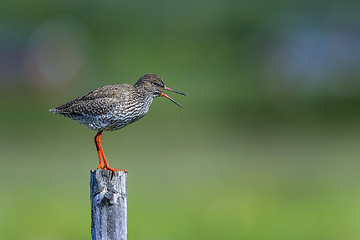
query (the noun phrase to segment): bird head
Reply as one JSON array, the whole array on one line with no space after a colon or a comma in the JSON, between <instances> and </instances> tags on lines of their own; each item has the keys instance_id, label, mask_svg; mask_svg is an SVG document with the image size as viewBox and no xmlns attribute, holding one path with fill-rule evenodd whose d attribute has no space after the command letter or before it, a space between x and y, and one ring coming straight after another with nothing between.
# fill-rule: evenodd
<instances>
[{"instance_id":1,"label":"bird head","mask_svg":"<svg viewBox=\"0 0 360 240\"><path fill-rule=\"evenodd\" d=\"M183 95L188 96L185 94L171 89L167 87L166 87L161 78L161 77L155 74L146 74L137 81L134 86L137 87L142 86L148 92L152 94L153 98L158 97L165 97L177 105L181 107L183 107L182 106L163 92L163 90L165 90L177 93Z\"/></svg>"}]
</instances>

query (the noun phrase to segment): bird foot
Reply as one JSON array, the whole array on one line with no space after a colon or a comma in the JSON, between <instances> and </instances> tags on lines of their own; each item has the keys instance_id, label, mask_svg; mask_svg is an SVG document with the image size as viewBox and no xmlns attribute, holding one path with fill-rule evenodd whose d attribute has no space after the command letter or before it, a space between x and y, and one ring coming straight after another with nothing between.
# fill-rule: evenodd
<instances>
[{"instance_id":1,"label":"bird foot","mask_svg":"<svg viewBox=\"0 0 360 240\"><path fill-rule=\"evenodd\" d=\"M98 169L100 168L103 169L106 167L102 164L100 164L97 168Z\"/></svg>"},{"instance_id":2,"label":"bird foot","mask_svg":"<svg viewBox=\"0 0 360 240\"><path fill-rule=\"evenodd\" d=\"M105 167L101 169L110 170L111 170L115 176L115 172L118 171L122 171L126 173L127 173L127 170L117 169L113 168L109 166L103 166Z\"/></svg>"}]
</instances>

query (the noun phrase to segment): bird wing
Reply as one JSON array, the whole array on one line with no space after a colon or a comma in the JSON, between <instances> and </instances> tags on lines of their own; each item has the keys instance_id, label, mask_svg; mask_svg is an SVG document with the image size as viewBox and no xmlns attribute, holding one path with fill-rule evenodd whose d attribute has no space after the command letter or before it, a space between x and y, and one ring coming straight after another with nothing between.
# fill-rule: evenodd
<instances>
[{"instance_id":1,"label":"bird wing","mask_svg":"<svg viewBox=\"0 0 360 240\"><path fill-rule=\"evenodd\" d=\"M127 108L130 104L130 100L133 94L137 93L133 86L128 84L123 84L119 85L110 85L100 88L94 90L69 102L55 108L56 112L65 115L86 115L95 116L109 113L112 109L113 111L116 107L119 110Z\"/></svg>"}]
</instances>

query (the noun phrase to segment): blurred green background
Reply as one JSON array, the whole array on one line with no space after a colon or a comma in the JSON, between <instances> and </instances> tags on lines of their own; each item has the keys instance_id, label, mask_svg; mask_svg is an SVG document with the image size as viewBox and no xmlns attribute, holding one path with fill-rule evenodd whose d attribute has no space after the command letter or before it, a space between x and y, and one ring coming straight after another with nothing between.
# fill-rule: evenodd
<instances>
[{"instance_id":1,"label":"blurred green background","mask_svg":"<svg viewBox=\"0 0 360 240\"><path fill-rule=\"evenodd\" d=\"M114 83L133 83L145 73L158 73L169 87L187 93L188 97L169 93L171 97L183 105L182 109L164 98L155 99L146 117L124 129L103 134L102 142L111 166L128 170L128 227L130 239L278 239L360 239L360 197L359 183L360 129L360 31L359 2L339 1L202 1L198 0L172 1L4 1L0 3L0 219L0 239L48 240L69 239L90 239L89 171L99 165L93 139L96 133L69 119L51 114L47 110L103 85Z\"/></svg>"}]
</instances>

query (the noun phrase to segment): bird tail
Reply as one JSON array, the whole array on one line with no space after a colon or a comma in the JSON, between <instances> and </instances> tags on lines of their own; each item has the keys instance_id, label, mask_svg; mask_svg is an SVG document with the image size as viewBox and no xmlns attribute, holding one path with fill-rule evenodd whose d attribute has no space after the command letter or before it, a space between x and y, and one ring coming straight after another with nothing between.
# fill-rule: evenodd
<instances>
[{"instance_id":1,"label":"bird tail","mask_svg":"<svg viewBox=\"0 0 360 240\"><path fill-rule=\"evenodd\" d=\"M49 109L49 111L54 113L55 114L59 113L58 109L56 108L51 108L53 109Z\"/></svg>"}]
</instances>

